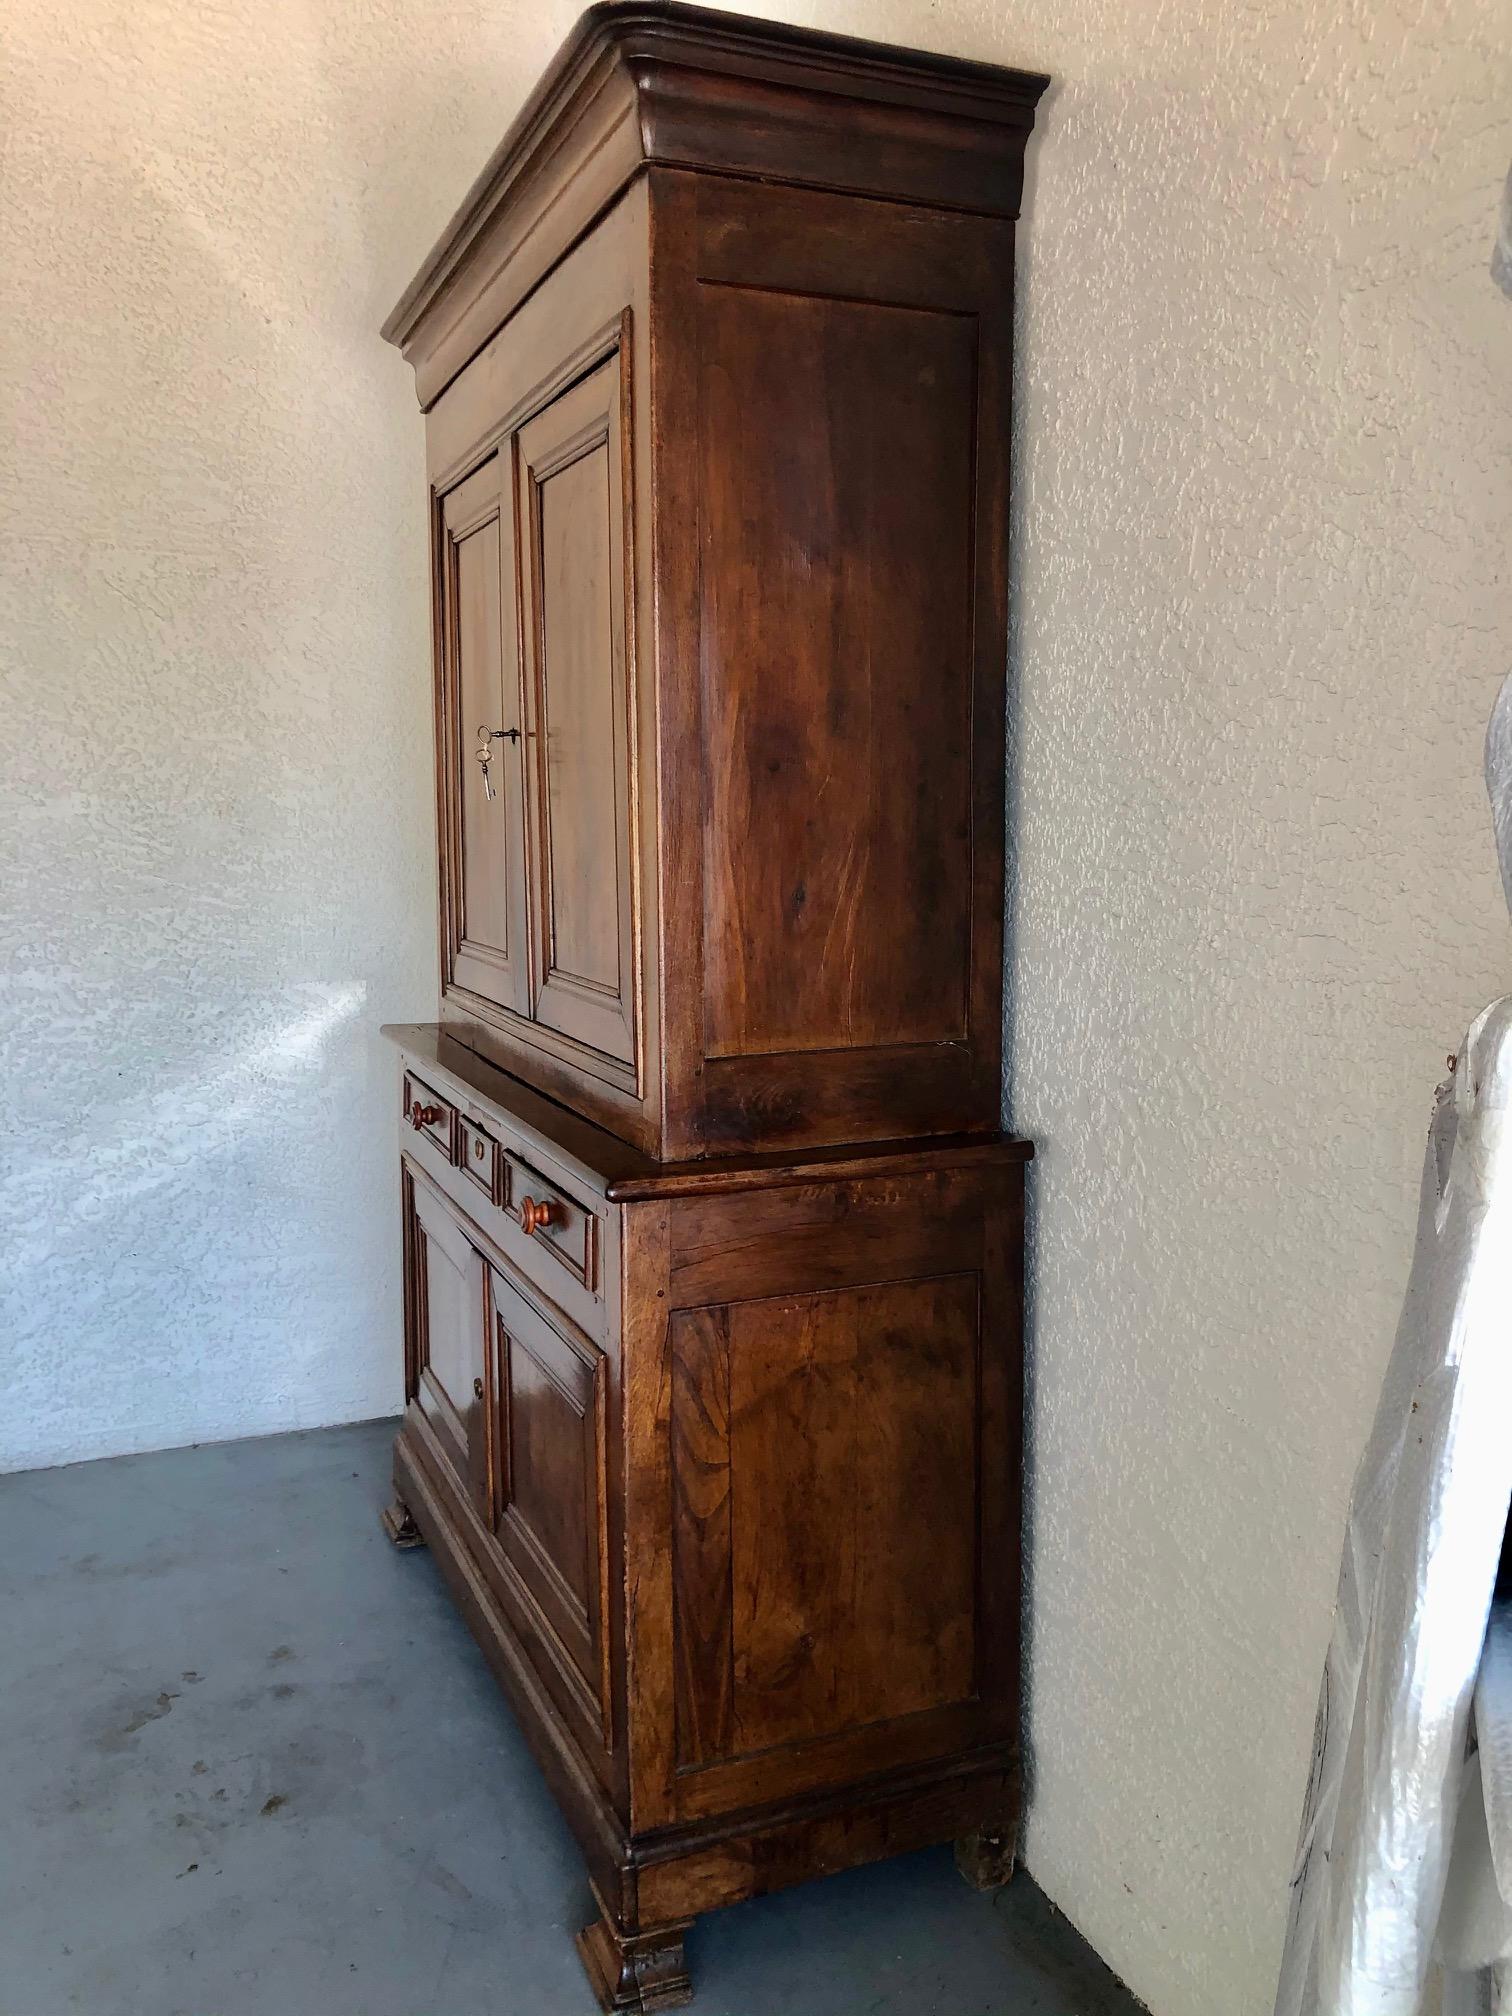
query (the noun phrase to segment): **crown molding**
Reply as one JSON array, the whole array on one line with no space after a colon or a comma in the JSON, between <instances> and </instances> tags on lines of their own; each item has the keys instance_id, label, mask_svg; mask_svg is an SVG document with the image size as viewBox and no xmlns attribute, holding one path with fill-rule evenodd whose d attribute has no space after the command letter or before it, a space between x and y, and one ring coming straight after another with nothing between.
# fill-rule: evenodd
<instances>
[{"instance_id":1,"label":"crown molding","mask_svg":"<svg viewBox=\"0 0 1512 2016\"><path fill-rule=\"evenodd\" d=\"M413 364L421 405L427 407L638 172L654 165L723 174L1010 218L1019 214L1025 146L1047 77L659 0L606 0L582 15L381 331Z\"/></svg>"}]
</instances>

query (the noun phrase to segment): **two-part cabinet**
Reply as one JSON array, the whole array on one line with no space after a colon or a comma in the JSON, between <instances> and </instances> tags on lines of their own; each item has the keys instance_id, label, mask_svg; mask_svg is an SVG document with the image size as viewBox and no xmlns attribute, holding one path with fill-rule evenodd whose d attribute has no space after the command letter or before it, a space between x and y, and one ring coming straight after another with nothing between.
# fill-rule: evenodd
<instances>
[{"instance_id":1,"label":"two-part cabinet","mask_svg":"<svg viewBox=\"0 0 1512 2016\"><path fill-rule=\"evenodd\" d=\"M974 1881L1005 1879L1017 1830L1023 1144L1000 1133L1013 235L1039 77L665 4L618 0L583 17L386 326L414 367L426 429L432 574L440 989L437 1022L400 1027L406 1415L396 1447L393 1538L429 1542L584 1850L601 1913L578 1943L605 2008L669 2008L689 1996L681 1936L699 1911L909 1846L951 1838Z\"/></svg>"}]
</instances>

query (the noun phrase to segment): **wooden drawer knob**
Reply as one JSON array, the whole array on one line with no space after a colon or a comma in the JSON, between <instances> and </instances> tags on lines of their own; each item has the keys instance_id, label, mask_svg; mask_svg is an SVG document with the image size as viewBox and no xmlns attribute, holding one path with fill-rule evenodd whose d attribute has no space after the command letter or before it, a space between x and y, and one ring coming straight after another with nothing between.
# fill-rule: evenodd
<instances>
[{"instance_id":1,"label":"wooden drawer knob","mask_svg":"<svg viewBox=\"0 0 1512 2016\"><path fill-rule=\"evenodd\" d=\"M531 1236L540 1228L560 1223L563 1215L561 1205L547 1198L538 1202L527 1195L521 1199L520 1214L522 1229L527 1237Z\"/></svg>"},{"instance_id":2,"label":"wooden drawer knob","mask_svg":"<svg viewBox=\"0 0 1512 2016\"><path fill-rule=\"evenodd\" d=\"M413 1128L417 1131L428 1125L436 1124L443 1117L441 1107L433 1105L424 1105L417 1099L412 1103L408 1117Z\"/></svg>"}]
</instances>

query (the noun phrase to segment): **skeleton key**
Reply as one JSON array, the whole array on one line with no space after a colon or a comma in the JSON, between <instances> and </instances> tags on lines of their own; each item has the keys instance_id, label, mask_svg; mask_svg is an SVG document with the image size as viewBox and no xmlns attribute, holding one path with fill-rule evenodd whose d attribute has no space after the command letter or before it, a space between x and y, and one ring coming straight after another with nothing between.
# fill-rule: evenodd
<instances>
[{"instance_id":1,"label":"skeleton key","mask_svg":"<svg viewBox=\"0 0 1512 2016\"><path fill-rule=\"evenodd\" d=\"M506 739L518 743L520 735L519 728L503 729L491 729L481 723L477 730L478 745L474 753L481 769L486 798L491 800L498 795L491 774L491 742L496 739Z\"/></svg>"},{"instance_id":2,"label":"skeleton key","mask_svg":"<svg viewBox=\"0 0 1512 2016\"><path fill-rule=\"evenodd\" d=\"M486 726L480 725L477 731L478 743L475 753L476 759L480 765L486 798L492 800L496 794L491 772L491 747L490 732Z\"/></svg>"}]
</instances>

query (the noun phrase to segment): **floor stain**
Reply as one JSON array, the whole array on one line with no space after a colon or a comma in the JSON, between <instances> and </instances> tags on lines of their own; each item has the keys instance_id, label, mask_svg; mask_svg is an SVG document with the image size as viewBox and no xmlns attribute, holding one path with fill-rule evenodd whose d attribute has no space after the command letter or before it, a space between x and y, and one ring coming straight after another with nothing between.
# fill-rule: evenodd
<instances>
[{"instance_id":1,"label":"floor stain","mask_svg":"<svg viewBox=\"0 0 1512 2016\"><path fill-rule=\"evenodd\" d=\"M471 1904L475 1901L474 1894L460 1878L442 1864L434 1862L427 1864L422 1873L423 1878L460 1902Z\"/></svg>"},{"instance_id":2,"label":"floor stain","mask_svg":"<svg viewBox=\"0 0 1512 2016\"><path fill-rule=\"evenodd\" d=\"M171 1712L173 1702L179 1698L178 1693L162 1689L152 1701L136 1708L122 1725L109 1730L97 1740L97 1748L106 1753L123 1750L131 1738L152 1722L159 1720Z\"/></svg>"}]
</instances>

